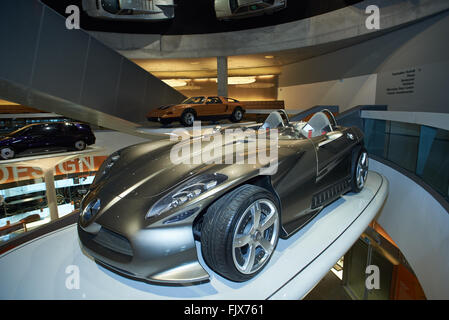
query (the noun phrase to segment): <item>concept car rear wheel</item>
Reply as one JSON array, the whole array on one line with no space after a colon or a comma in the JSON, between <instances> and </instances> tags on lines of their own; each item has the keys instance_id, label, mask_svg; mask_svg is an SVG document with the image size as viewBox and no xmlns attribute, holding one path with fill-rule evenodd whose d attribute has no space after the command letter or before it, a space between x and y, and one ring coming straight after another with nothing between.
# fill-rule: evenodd
<instances>
[{"instance_id":1,"label":"concept car rear wheel","mask_svg":"<svg viewBox=\"0 0 449 320\"><path fill-rule=\"evenodd\" d=\"M202 227L201 240L203 257L210 268L227 279L238 282L247 281L256 275L265 267L272 256L278 242L280 226L279 211L275 197L268 190L252 185L243 185L218 200L210 207L205 215Z\"/></svg>"},{"instance_id":2,"label":"concept car rear wheel","mask_svg":"<svg viewBox=\"0 0 449 320\"><path fill-rule=\"evenodd\" d=\"M13 149L9 147L5 147L0 149L0 159L5 160L11 159L15 157L15 153Z\"/></svg>"},{"instance_id":3,"label":"concept car rear wheel","mask_svg":"<svg viewBox=\"0 0 449 320\"><path fill-rule=\"evenodd\" d=\"M356 157L353 157L352 170L352 180L351 185L352 191L357 193L361 191L364 187L366 183L369 168L368 167L368 154L366 149L362 148L358 153Z\"/></svg>"}]
</instances>

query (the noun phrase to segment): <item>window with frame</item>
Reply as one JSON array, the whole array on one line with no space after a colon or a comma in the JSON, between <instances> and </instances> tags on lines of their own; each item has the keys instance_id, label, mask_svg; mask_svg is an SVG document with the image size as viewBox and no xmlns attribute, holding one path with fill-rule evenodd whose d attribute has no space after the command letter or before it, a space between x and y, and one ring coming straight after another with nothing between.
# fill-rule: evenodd
<instances>
[{"instance_id":1,"label":"window with frame","mask_svg":"<svg viewBox=\"0 0 449 320\"><path fill-rule=\"evenodd\" d=\"M206 104L220 104L222 103L220 99L217 97L208 97L207 101L206 99Z\"/></svg>"}]
</instances>

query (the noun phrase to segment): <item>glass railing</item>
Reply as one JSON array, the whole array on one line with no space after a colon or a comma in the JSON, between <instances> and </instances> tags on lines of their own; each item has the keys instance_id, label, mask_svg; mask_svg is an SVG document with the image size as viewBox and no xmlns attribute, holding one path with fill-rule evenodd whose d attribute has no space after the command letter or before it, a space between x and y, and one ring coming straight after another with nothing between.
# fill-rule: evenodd
<instances>
[{"instance_id":1,"label":"glass railing","mask_svg":"<svg viewBox=\"0 0 449 320\"><path fill-rule=\"evenodd\" d=\"M384 120L370 119L364 119L365 144L368 151L371 154L389 161L397 165L420 178L449 202L449 131L423 125L409 123Z\"/></svg>"},{"instance_id":2,"label":"glass railing","mask_svg":"<svg viewBox=\"0 0 449 320\"><path fill-rule=\"evenodd\" d=\"M42 168L36 166L36 162L21 157L19 165L0 163L0 246L22 234L55 220L54 216L61 218L80 208L81 201L93 180L96 172L108 155L100 153L95 155L85 154L74 156L69 160L59 162L57 157L41 160L46 164L55 162L55 166L51 169L50 179L55 191L54 197L56 204L56 211L52 219L49 205L46 181L48 177Z\"/></svg>"}]
</instances>

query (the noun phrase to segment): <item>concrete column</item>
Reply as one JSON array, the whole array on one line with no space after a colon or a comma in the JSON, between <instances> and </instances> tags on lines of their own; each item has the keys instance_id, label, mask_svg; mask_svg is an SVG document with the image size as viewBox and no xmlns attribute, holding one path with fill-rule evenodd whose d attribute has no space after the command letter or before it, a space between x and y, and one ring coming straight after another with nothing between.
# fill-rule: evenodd
<instances>
[{"instance_id":1,"label":"concrete column","mask_svg":"<svg viewBox=\"0 0 449 320\"><path fill-rule=\"evenodd\" d=\"M218 95L227 97L228 95L228 58L225 56L219 56L221 57L217 57L217 75Z\"/></svg>"},{"instance_id":2,"label":"concrete column","mask_svg":"<svg viewBox=\"0 0 449 320\"><path fill-rule=\"evenodd\" d=\"M54 175L54 168L55 167L51 168L44 169L44 176L46 188L46 194L47 202L50 213L50 217L51 221L53 221L59 218L58 210L56 193Z\"/></svg>"}]
</instances>

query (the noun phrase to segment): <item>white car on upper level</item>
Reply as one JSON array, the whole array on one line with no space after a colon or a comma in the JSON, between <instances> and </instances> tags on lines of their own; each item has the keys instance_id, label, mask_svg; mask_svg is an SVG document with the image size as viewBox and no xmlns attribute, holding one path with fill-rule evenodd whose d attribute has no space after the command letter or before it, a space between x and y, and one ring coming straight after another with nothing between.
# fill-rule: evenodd
<instances>
[{"instance_id":1,"label":"white car on upper level","mask_svg":"<svg viewBox=\"0 0 449 320\"><path fill-rule=\"evenodd\" d=\"M175 8L174 0L82 0L82 5L84 10L89 16L104 19L121 20L140 21L161 21L174 18L174 6Z\"/></svg>"},{"instance_id":2,"label":"white car on upper level","mask_svg":"<svg viewBox=\"0 0 449 320\"><path fill-rule=\"evenodd\" d=\"M217 19L222 20L226 20L244 18L266 14L271 14L282 9L286 8L287 4L287 0L215 0L215 10Z\"/></svg>"}]
</instances>

